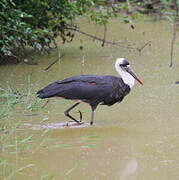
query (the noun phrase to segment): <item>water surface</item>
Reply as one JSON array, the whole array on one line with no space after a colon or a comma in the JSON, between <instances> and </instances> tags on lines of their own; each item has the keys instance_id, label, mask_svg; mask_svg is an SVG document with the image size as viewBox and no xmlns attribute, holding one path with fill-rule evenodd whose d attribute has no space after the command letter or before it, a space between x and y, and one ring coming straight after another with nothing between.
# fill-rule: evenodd
<instances>
[{"instance_id":1,"label":"water surface","mask_svg":"<svg viewBox=\"0 0 179 180\"><path fill-rule=\"evenodd\" d=\"M151 46L146 46L141 53L133 50L125 49L108 45L101 47L99 42L90 40L86 37L77 34L73 42L60 48L61 53L65 55L60 62L56 64L47 71L43 71L49 64L55 60L58 53L55 49L50 55L44 56L36 56L39 64L31 66L26 64L12 65L5 65L0 67L0 73L2 84L8 84L19 89L24 89L27 85L29 77L32 90L35 97L35 92L49 83L54 81L81 74L104 74L117 75L114 68L114 62L117 57L124 57L128 58L133 69L144 82L144 87L136 83L131 92L122 102L111 107L101 106L97 107L95 124L91 127L55 129L43 129L33 130L29 128L20 128L18 132L18 137L28 136L33 136L34 141L28 143L30 148L18 149L18 143L15 154L10 151L2 153L2 157L8 157L20 172L15 172L11 179L53 179L57 180L61 179L86 180L107 180L111 179L118 180L150 180L159 179L166 180L170 179L174 180L179 178L179 108L179 86L175 85L175 81L179 80L179 64L177 50L178 46L176 44L174 63L174 67L169 68L169 60L171 36L171 25L165 22L136 22L134 31L129 25L121 23L120 20L112 20L108 27L108 36L111 41L131 42L136 47L142 47L146 42L151 41ZM64 122L67 120L63 113L73 102L57 99L52 99L45 108L37 110L35 116L26 116L22 113L18 111L14 111L9 120L13 122L30 123L31 125ZM95 26L82 19L82 30L93 33L97 36L102 36L102 28ZM82 110L85 122L89 122L90 118L90 106L83 104L75 109L73 115L78 117L78 109ZM7 173L2 170L3 179ZM79 49L82 44L83 50Z\"/></svg>"}]
</instances>

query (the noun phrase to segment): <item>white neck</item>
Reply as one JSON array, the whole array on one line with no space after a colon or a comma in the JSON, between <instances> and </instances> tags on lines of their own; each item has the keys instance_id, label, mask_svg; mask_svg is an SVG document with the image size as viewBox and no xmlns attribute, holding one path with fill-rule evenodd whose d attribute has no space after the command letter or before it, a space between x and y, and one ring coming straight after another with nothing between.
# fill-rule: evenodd
<instances>
[{"instance_id":1,"label":"white neck","mask_svg":"<svg viewBox=\"0 0 179 180\"><path fill-rule=\"evenodd\" d=\"M121 68L120 67L118 64L115 64L116 71L118 72L125 84L126 84L131 88L134 86L135 82L135 81L134 77L127 72L125 71Z\"/></svg>"}]
</instances>

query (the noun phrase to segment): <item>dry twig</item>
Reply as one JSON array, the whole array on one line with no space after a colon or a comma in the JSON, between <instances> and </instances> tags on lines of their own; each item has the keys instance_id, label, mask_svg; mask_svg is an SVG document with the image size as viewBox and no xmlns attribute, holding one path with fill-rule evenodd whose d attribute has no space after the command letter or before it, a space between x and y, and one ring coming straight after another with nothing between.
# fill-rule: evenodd
<instances>
[{"instance_id":1,"label":"dry twig","mask_svg":"<svg viewBox=\"0 0 179 180\"><path fill-rule=\"evenodd\" d=\"M99 37L95 36L80 30L76 27L75 26L73 27L68 27L69 30L72 30L84 35L98 41L102 42L102 46L104 43L111 45L117 46L123 48L124 48L132 50L136 50L140 52L148 45L151 45L151 41L148 42L143 45L142 48L134 47L133 47L129 45L122 45L118 42L114 42L108 41ZM104 36L106 39L106 35ZM104 33L106 34L106 32Z\"/></svg>"},{"instance_id":2,"label":"dry twig","mask_svg":"<svg viewBox=\"0 0 179 180\"><path fill-rule=\"evenodd\" d=\"M177 32L177 22L179 15L179 9L178 0L174 0L173 2L175 9L175 16L173 22L173 31L171 43L170 58L170 65L168 66L172 67L173 63L174 48L176 38Z\"/></svg>"},{"instance_id":3,"label":"dry twig","mask_svg":"<svg viewBox=\"0 0 179 180\"><path fill-rule=\"evenodd\" d=\"M65 56L63 55L62 55L59 57L54 61L46 68L43 70L46 71L48 70L56 63L63 57Z\"/></svg>"}]
</instances>

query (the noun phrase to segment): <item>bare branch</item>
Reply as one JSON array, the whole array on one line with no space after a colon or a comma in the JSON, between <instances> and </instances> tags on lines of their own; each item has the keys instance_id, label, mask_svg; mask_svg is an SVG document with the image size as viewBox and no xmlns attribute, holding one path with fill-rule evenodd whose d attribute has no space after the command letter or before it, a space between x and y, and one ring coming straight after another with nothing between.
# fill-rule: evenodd
<instances>
[{"instance_id":1,"label":"bare branch","mask_svg":"<svg viewBox=\"0 0 179 180\"><path fill-rule=\"evenodd\" d=\"M57 59L51 63L48 67L43 70L46 71L48 70L55 64L63 57L65 56L63 55L59 56L61 57L57 57Z\"/></svg>"},{"instance_id":2,"label":"bare branch","mask_svg":"<svg viewBox=\"0 0 179 180\"><path fill-rule=\"evenodd\" d=\"M173 32L171 44L170 57L170 63L169 67L172 67L173 63L174 47L174 46L176 38L176 22L174 22L173 25Z\"/></svg>"},{"instance_id":3,"label":"bare branch","mask_svg":"<svg viewBox=\"0 0 179 180\"><path fill-rule=\"evenodd\" d=\"M137 48L137 49L140 53L148 44L150 46L151 45L151 41L148 41L148 42L144 44L141 48Z\"/></svg>"},{"instance_id":4,"label":"bare branch","mask_svg":"<svg viewBox=\"0 0 179 180\"><path fill-rule=\"evenodd\" d=\"M49 102L50 100L49 99L42 105L41 109L42 107L42 109L46 107L46 106Z\"/></svg>"},{"instance_id":5,"label":"bare branch","mask_svg":"<svg viewBox=\"0 0 179 180\"><path fill-rule=\"evenodd\" d=\"M106 39L107 27L105 23L104 25L104 34L103 38L102 47L104 46Z\"/></svg>"},{"instance_id":6,"label":"bare branch","mask_svg":"<svg viewBox=\"0 0 179 180\"><path fill-rule=\"evenodd\" d=\"M174 0L174 2L173 2L175 6L175 15L173 19L173 31L171 43L170 58L170 63L169 67L172 67L173 63L174 49L175 42L177 33L177 22L179 14L179 7L178 0Z\"/></svg>"},{"instance_id":7,"label":"bare branch","mask_svg":"<svg viewBox=\"0 0 179 180\"><path fill-rule=\"evenodd\" d=\"M107 44L113 45L123 48L125 48L134 50L138 50L136 49L138 48L134 47L127 45L126 46L124 45L119 44L118 42L114 42L108 41L98 37L85 32L78 29L74 27L68 27L69 30L72 30L84 35L96 40L103 42Z\"/></svg>"}]
</instances>

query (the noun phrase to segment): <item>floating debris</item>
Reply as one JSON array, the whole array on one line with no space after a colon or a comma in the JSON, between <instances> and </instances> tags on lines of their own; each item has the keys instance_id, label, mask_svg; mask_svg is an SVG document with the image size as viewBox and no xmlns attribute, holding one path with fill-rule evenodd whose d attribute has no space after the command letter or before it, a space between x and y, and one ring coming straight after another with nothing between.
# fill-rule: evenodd
<instances>
[{"instance_id":1,"label":"floating debris","mask_svg":"<svg viewBox=\"0 0 179 180\"><path fill-rule=\"evenodd\" d=\"M80 124L77 123L73 121L67 121L69 122L64 122L52 123L40 124L24 123L19 127L24 128L29 128L33 130L47 129L51 129L66 128L80 128L90 126L90 124L89 123L85 123L83 122Z\"/></svg>"}]
</instances>

